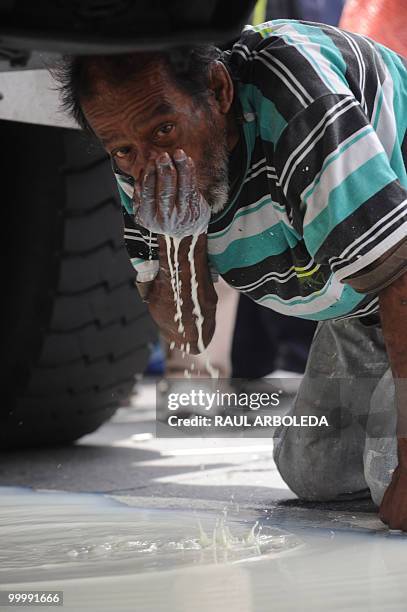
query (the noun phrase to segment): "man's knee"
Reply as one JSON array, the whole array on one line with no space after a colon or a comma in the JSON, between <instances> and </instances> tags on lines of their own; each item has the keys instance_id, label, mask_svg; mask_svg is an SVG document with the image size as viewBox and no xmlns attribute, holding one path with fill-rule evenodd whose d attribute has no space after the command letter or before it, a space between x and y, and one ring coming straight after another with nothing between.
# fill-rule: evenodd
<instances>
[{"instance_id":1,"label":"man's knee","mask_svg":"<svg viewBox=\"0 0 407 612\"><path fill-rule=\"evenodd\" d=\"M338 461L338 455L335 451L335 441L331 439L317 439L288 431L280 438L275 440L274 459L280 474L290 489L301 499L309 501L329 501L349 496L366 489L366 484L363 477L363 464L362 469L350 474L342 462Z\"/></svg>"},{"instance_id":2,"label":"man's knee","mask_svg":"<svg viewBox=\"0 0 407 612\"><path fill-rule=\"evenodd\" d=\"M300 436L293 436L287 431L284 436L275 440L274 457L275 462L281 476L290 489L300 498L311 501L327 499L326 483L321 473L321 466L315 465L305 447L306 445Z\"/></svg>"}]
</instances>

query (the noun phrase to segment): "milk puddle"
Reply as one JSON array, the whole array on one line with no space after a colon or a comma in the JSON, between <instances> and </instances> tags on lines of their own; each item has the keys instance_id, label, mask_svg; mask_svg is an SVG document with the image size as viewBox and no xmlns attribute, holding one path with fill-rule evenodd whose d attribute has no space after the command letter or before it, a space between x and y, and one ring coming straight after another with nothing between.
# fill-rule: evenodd
<instances>
[{"instance_id":1,"label":"milk puddle","mask_svg":"<svg viewBox=\"0 0 407 612\"><path fill-rule=\"evenodd\" d=\"M51 493L9 493L5 495L0 493L0 582L42 579L44 569L49 579L145 572L201 564L240 562L270 554L276 554L301 546L301 541L290 533L255 522L228 520L227 513L213 514L168 510L152 510L127 507L98 495Z\"/></svg>"},{"instance_id":2,"label":"milk puddle","mask_svg":"<svg viewBox=\"0 0 407 612\"><path fill-rule=\"evenodd\" d=\"M256 517L245 510L234 516L188 510L152 510L125 506L99 495L52 493L32 493L22 490L0 489L0 589L13 588L64 590L64 609L75 610L134 610L146 612L202 612L207 610L257 612L282 610L404 610L407 596L405 573L407 558L407 537L384 530L372 514L353 529L318 528L318 513L313 528L302 528L285 520L283 527L273 524L273 512Z\"/></svg>"}]
</instances>

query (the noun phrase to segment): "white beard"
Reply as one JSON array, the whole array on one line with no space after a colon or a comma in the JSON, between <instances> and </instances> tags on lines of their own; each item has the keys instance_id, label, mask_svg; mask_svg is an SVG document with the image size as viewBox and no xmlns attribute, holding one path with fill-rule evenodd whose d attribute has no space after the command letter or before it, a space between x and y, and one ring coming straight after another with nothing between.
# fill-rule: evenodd
<instances>
[{"instance_id":1,"label":"white beard","mask_svg":"<svg viewBox=\"0 0 407 612\"><path fill-rule=\"evenodd\" d=\"M211 191L211 201L210 205L212 213L215 214L219 212L224 209L229 200L229 186L227 183L214 187Z\"/></svg>"}]
</instances>

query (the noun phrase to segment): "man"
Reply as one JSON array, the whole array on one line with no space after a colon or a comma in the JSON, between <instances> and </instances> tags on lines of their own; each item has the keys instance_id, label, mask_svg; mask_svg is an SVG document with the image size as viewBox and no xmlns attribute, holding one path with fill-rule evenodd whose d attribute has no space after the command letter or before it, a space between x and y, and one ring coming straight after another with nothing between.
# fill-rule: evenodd
<instances>
[{"instance_id":1,"label":"man","mask_svg":"<svg viewBox=\"0 0 407 612\"><path fill-rule=\"evenodd\" d=\"M205 346L214 332L216 303L213 271L258 303L285 314L321 321L315 336L305 376L292 411L297 415L326 414L330 428L283 428L275 449L276 463L285 481L302 498L314 500L343 499L370 494L379 506L381 519L393 528L407 530L407 394L404 383L407 378L407 172L407 71L404 59L365 38L327 26L280 20L245 29L239 41L224 55L210 47L169 54L155 53L115 57L71 58L62 77L65 105L82 126L97 134L112 158L124 207L127 246L138 275L137 284L164 336L178 346L189 342L192 352L200 351L196 305L191 294L191 263L195 264L200 308L204 316L202 335ZM169 236L177 238L184 331L179 328L168 260Z\"/></svg>"}]
</instances>

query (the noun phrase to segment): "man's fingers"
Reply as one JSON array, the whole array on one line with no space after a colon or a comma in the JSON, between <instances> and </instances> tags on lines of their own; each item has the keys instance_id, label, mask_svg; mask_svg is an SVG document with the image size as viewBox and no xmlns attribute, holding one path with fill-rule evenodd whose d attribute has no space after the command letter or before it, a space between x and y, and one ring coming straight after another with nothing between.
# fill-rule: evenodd
<instances>
[{"instance_id":1,"label":"man's fingers","mask_svg":"<svg viewBox=\"0 0 407 612\"><path fill-rule=\"evenodd\" d=\"M197 184L196 167L194 162L192 158L188 156L188 169L190 177L191 184L190 199L190 206L191 220L196 221L200 215L200 195Z\"/></svg>"},{"instance_id":2,"label":"man's fingers","mask_svg":"<svg viewBox=\"0 0 407 612\"><path fill-rule=\"evenodd\" d=\"M149 204L155 201L155 193L156 173L156 169L155 164L153 160L149 160L147 164L145 173L142 182L141 195L143 202Z\"/></svg>"},{"instance_id":3,"label":"man's fingers","mask_svg":"<svg viewBox=\"0 0 407 612\"><path fill-rule=\"evenodd\" d=\"M177 149L174 154L174 160L177 171L177 200L176 204L180 213L183 213L189 205L189 201L191 190L191 176L189 159L182 149Z\"/></svg>"},{"instance_id":4,"label":"man's fingers","mask_svg":"<svg viewBox=\"0 0 407 612\"><path fill-rule=\"evenodd\" d=\"M171 158L168 153L162 153L155 159L148 162L141 186L137 182L134 191L134 209L136 222L148 229L155 232L180 237L201 228L196 225L201 218L202 206L202 197L197 187L195 165L192 159L186 155L182 149L177 149ZM206 215L205 209L201 224L205 225Z\"/></svg>"},{"instance_id":5,"label":"man's fingers","mask_svg":"<svg viewBox=\"0 0 407 612\"><path fill-rule=\"evenodd\" d=\"M142 182L140 193L140 206L137 215L142 225L144 224L145 226L155 220L156 210L155 194L156 178L156 168L153 160L150 160L147 165L145 173Z\"/></svg>"},{"instance_id":6,"label":"man's fingers","mask_svg":"<svg viewBox=\"0 0 407 612\"><path fill-rule=\"evenodd\" d=\"M158 209L157 216L161 221L161 218L165 226L174 210L176 201L177 175L175 167L168 153L162 153L156 160L156 189Z\"/></svg>"},{"instance_id":7,"label":"man's fingers","mask_svg":"<svg viewBox=\"0 0 407 612\"><path fill-rule=\"evenodd\" d=\"M189 172L191 179L191 188L196 191L198 191L197 183L196 168L195 164L192 158L188 156L188 164Z\"/></svg>"},{"instance_id":8,"label":"man's fingers","mask_svg":"<svg viewBox=\"0 0 407 612\"><path fill-rule=\"evenodd\" d=\"M406 477L403 477L399 467L397 467L392 476L392 480L385 492L380 506L379 513L380 519L392 529L407 531L407 488Z\"/></svg>"},{"instance_id":9,"label":"man's fingers","mask_svg":"<svg viewBox=\"0 0 407 612\"><path fill-rule=\"evenodd\" d=\"M133 215L136 216L140 213L139 212L141 204L141 190L140 185L136 182L134 186L133 197Z\"/></svg>"}]
</instances>

